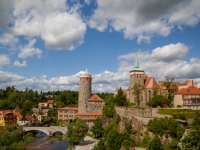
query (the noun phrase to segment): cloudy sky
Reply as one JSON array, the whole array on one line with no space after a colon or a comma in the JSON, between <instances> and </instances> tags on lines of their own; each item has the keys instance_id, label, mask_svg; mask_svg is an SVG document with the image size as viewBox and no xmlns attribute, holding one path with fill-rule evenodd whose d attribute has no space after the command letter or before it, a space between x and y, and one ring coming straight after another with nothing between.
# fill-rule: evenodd
<instances>
[{"instance_id":1,"label":"cloudy sky","mask_svg":"<svg viewBox=\"0 0 200 150\"><path fill-rule=\"evenodd\" d=\"M164 80L166 76L171 76L175 77L177 81L181 82L187 79L192 79L196 82L200 82L200 0L147 0L81 0L36 0L32 1L22 0L0 0L0 88L4 89L9 86L15 85L18 90L23 90L27 87L34 90L50 91L55 90L78 90L79 84L79 74L87 68L93 77L93 91L98 92L113 92L116 87L128 88L129 84L129 71L133 69L136 52L138 56L140 68L142 68L148 76L154 76L157 81Z\"/></svg>"}]
</instances>

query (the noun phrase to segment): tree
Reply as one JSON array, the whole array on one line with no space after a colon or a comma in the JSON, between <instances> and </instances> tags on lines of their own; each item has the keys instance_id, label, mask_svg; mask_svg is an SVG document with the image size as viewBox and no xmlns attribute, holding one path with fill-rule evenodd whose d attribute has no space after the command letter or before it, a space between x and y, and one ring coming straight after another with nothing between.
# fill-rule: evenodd
<instances>
[{"instance_id":1,"label":"tree","mask_svg":"<svg viewBox=\"0 0 200 150\"><path fill-rule=\"evenodd\" d=\"M103 107L103 116L107 117L108 118L113 118L116 113L115 107L114 104L114 100L113 95L109 95L111 96L106 97L105 101L105 105Z\"/></svg>"},{"instance_id":2,"label":"tree","mask_svg":"<svg viewBox=\"0 0 200 150\"><path fill-rule=\"evenodd\" d=\"M98 117L94 120L94 124L91 129L91 133L92 131L96 138L97 136L98 138L102 136L103 134L103 129L104 131L103 127L103 123L100 117Z\"/></svg>"},{"instance_id":3,"label":"tree","mask_svg":"<svg viewBox=\"0 0 200 150\"><path fill-rule=\"evenodd\" d=\"M74 119L72 122L71 121L68 125L68 129L66 135L69 142L73 144L77 144L84 138L87 133L89 128L87 124L86 125L86 121L79 118Z\"/></svg>"},{"instance_id":4,"label":"tree","mask_svg":"<svg viewBox=\"0 0 200 150\"><path fill-rule=\"evenodd\" d=\"M112 129L111 129L107 136L108 138L106 140L106 149L109 150L115 150L116 149L117 150L121 148L121 143L119 142L120 138L119 140L119 134L115 128L114 128Z\"/></svg>"},{"instance_id":5,"label":"tree","mask_svg":"<svg viewBox=\"0 0 200 150\"><path fill-rule=\"evenodd\" d=\"M103 138L101 138L97 144L97 145L94 146L94 150L106 150L105 142Z\"/></svg>"},{"instance_id":6,"label":"tree","mask_svg":"<svg viewBox=\"0 0 200 150\"><path fill-rule=\"evenodd\" d=\"M178 89L178 88L174 81L175 78L173 77L169 77L167 76L163 85L165 86L168 92L168 99L172 101L173 101L174 97L174 91L175 93Z\"/></svg>"},{"instance_id":7,"label":"tree","mask_svg":"<svg viewBox=\"0 0 200 150\"><path fill-rule=\"evenodd\" d=\"M120 88L122 87L120 87L116 96L115 99L114 99L117 106L127 106L128 103L127 102L126 95L124 94L122 89Z\"/></svg>"},{"instance_id":8,"label":"tree","mask_svg":"<svg viewBox=\"0 0 200 150\"><path fill-rule=\"evenodd\" d=\"M157 95L153 97L153 98L149 100L148 105L152 107L156 107L161 105L162 102L163 104L163 102L169 106L170 102L170 100L166 98L162 95Z\"/></svg>"},{"instance_id":9,"label":"tree","mask_svg":"<svg viewBox=\"0 0 200 150\"><path fill-rule=\"evenodd\" d=\"M188 135L181 141L182 143L182 149L185 150L191 149L194 150L199 150L200 148L200 128L196 128L194 129L189 131Z\"/></svg>"},{"instance_id":10,"label":"tree","mask_svg":"<svg viewBox=\"0 0 200 150\"><path fill-rule=\"evenodd\" d=\"M164 149L158 136L156 134L155 136L150 143L149 150L164 150Z\"/></svg>"},{"instance_id":11,"label":"tree","mask_svg":"<svg viewBox=\"0 0 200 150\"><path fill-rule=\"evenodd\" d=\"M136 101L138 108L140 105L140 95L143 88L143 87L141 84L137 83L136 83L133 88L133 94L135 95Z\"/></svg>"}]
</instances>

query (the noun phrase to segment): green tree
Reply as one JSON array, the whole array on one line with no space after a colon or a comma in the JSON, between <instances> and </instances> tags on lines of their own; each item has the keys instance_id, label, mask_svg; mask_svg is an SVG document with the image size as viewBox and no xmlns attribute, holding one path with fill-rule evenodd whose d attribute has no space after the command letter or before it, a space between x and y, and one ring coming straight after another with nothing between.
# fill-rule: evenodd
<instances>
[{"instance_id":1,"label":"green tree","mask_svg":"<svg viewBox=\"0 0 200 150\"><path fill-rule=\"evenodd\" d=\"M73 144L77 144L84 138L88 131L88 128L89 130L87 123L86 125L86 121L79 118L74 119L72 122L71 121L68 125L68 129L66 135L69 142Z\"/></svg>"},{"instance_id":2,"label":"green tree","mask_svg":"<svg viewBox=\"0 0 200 150\"><path fill-rule=\"evenodd\" d=\"M164 150L164 149L158 136L159 135L155 135L155 136L150 143L149 148L149 150Z\"/></svg>"},{"instance_id":3,"label":"green tree","mask_svg":"<svg viewBox=\"0 0 200 150\"><path fill-rule=\"evenodd\" d=\"M108 95L110 96L106 97L105 101L105 105L103 107L103 116L107 117L108 118L113 118L114 116L115 114L116 116L116 112L114 104L114 100L113 95Z\"/></svg>"},{"instance_id":4,"label":"green tree","mask_svg":"<svg viewBox=\"0 0 200 150\"><path fill-rule=\"evenodd\" d=\"M193 129L189 131L188 135L181 141L182 145L182 149L185 150L199 150L200 148L200 129L199 127L194 129Z\"/></svg>"},{"instance_id":5,"label":"green tree","mask_svg":"<svg viewBox=\"0 0 200 150\"><path fill-rule=\"evenodd\" d=\"M18 92L12 92L9 97L8 100L14 102L19 99L20 95Z\"/></svg>"},{"instance_id":6,"label":"green tree","mask_svg":"<svg viewBox=\"0 0 200 150\"><path fill-rule=\"evenodd\" d=\"M127 150L129 150L129 148L135 146L135 142L132 141L134 140L127 140L127 139L122 142L122 147L126 149Z\"/></svg>"},{"instance_id":7,"label":"green tree","mask_svg":"<svg viewBox=\"0 0 200 150\"><path fill-rule=\"evenodd\" d=\"M174 91L175 93L178 89L178 88L175 82L174 81L175 78L173 77L167 77L169 76L165 77L165 81L163 85L165 86L168 92L168 99L172 101L171 102L173 101L174 97Z\"/></svg>"},{"instance_id":8,"label":"green tree","mask_svg":"<svg viewBox=\"0 0 200 150\"><path fill-rule=\"evenodd\" d=\"M117 106L127 106L128 103L127 102L126 95L124 94L122 89L120 88L122 87L120 87L116 96L114 99Z\"/></svg>"},{"instance_id":9,"label":"green tree","mask_svg":"<svg viewBox=\"0 0 200 150\"><path fill-rule=\"evenodd\" d=\"M133 93L135 96L135 100L137 104L138 108L140 105L140 100L141 102L140 96L141 92L143 88L143 87L141 84L137 83L136 83L133 88Z\"/></svg>"},{"instance_id":10,"label":"green tree","mask_svg":"<svg viewBox=\"0 0 200 150\"><path fill-rule=\"evenodd\" d=\"M25 112L26 114L29 113L32 107L32 102L29 100L25 100L25 101L22 106L22 108Z\"/></svg>"},{"instance_id":11,"label":"green tree","mask_svg":"<svg viewBox=\"0 0 200 150\"><path fill-rule=\"evenodd\" d=\"M99 117L98 117L94 120L94 124L91 129L91 133L92 131L96 138L97 136L98 138L102 136L103 134L104 129L103 128L103 123L101 118Z\"/></svg>"},{"instance_id":12,"label":"green tree","mask_svg":"<svg viewBox=\"0 0 200 150\"><path fill-rule=\"evenodd\" d=\"M168 106L170 104L170 100L166 98L162 95L157 95L155 96L151 99L149 100L148 105L152 107L156 107L161 105L162 102L166 103Z\"/></svg>"},{"instance_id":13,"label":"green tree","mask_svg":"<svg viewBox=\"0 0 200 150\"><path fill-rule=\"evenodd\" d=\"M103 138L101 138L98 143L94 146L94 150L106 150L105 142Z\"/></svg>"},{"instance_id":14,"label":"green tree","mask_svg":"<svg viewBox=\"0 0 200 150\"><path fill-rule=\"evenodd\" d=\"M106 140L106 149L109 150L115 150L116 149L117 150L121 148L121 143L118 141L122 139L119 139L119 134L115 128L114 128L112 129L111 129L107 136L108 138Z\"/></svg>"}]
</instances>

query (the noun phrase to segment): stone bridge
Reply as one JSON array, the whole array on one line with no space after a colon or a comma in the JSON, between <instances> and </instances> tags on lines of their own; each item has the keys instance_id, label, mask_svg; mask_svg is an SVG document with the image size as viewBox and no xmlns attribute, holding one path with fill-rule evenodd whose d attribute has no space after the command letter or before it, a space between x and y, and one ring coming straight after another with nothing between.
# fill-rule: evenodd
<instances>
[{"instance_id":1,"label":"stone bridge","mask_svg":"<svg viewBox=\"0 0 200 150\"><path fill-rule=\"evenodd\" d=\"M47 136L51 136L56 132L60 132L64 134L66 134L67 130L67 127L53 126L49 126L51 127L23 127L23 131L27 132L28 131L41 131L47 134Z\"/></svg>"}]
</instances>

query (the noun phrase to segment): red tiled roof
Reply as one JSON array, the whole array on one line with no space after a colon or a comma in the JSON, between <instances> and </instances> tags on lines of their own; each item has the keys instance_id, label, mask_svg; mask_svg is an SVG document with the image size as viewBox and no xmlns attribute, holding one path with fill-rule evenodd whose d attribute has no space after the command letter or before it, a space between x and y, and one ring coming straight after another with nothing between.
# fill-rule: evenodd
<instances>
[{"instance_id":1,"label":"red tiled roof","mask_svg":"<svg viewBox=\"0 0 200 150\"><path fill-rule=\"evenodd\" d=\"M181 85L187 85L189 81L190 82L191 81L187 80L183 82L182 81Z\"/></svg>"},{"instance_id":2,"label":"red tiled roof","mask_svg":"<svg viewBox=\"0 0 200 150\"><path fill-rule=\"evenodd\" d=\"M22 119L24 117L18 112L13 112L13 113L17 118Z\"/></svg>"},{"instance_id":3,"label":"red tiled roof","mask_svg":"<svg viewBox=\"0 0 200 150\"><path fill-rule=\"evenodd\" d=\"M48 100L47 103L49 104L53 104L54 102L54 100Z\"/></svg>"},{"instance_id":4,"label":"red tiled roof","mask_svg":"<svg viewBox=\"0 0 200 150\"><path fill-rule=\"evenodd\" d=\"M38 103L38 106L47 106L49 104L46 102L42 102Z\"/></svg>"},{"instance_id":5,"label":"red tiled roof","mask_svg":"<svg viewBox=\"0 0 200 150\"><path fill-rule=\"evenodd\" d=\"M147 77L145 83L144 88L160 88L160 87L156 81L154 77Z\"/></svg>"},{"instance_id":6,"label":"red tiled roof","mask_svg":"<svg viewBox=\"0 0 200 150\"><path fill-rule=\"evenodd\" d=\"M186 95L189 94L187 95L191 94L195 94L200 95L200 89L192 86L191 86L187 88L183 88L176 92L176 94L184 94Z\"/></svg>"},{"instance_id":7,"label":"red tiled roof","mask_svg":"<svg viewBox=\"0 0 200 150\"><path fill-rule=\"evenodd\" d=\"M59 110L77 110L78 112L78 108L76 107L62 107L64 108L59 108Z\"/></svg>"},{"instance_id":8,"label":"red tiled roof","mask_svg":"<svg viewBox=\"0 0 200 150\"><path fill-rule=\"evenodd\" d=\"M102 113L77 113L74 115L79 116L102 116Z\"/></svg>"},{"instance_id":9,"label":"red tiled roof","mask_svg":"<svg viewBox=\"0 0 200 150\"><path fill-rule=\"evenodd\" d=\"M92 95L88 100L88 102L97 101L104 102L104 100L97 95L96 94L92 94Z\"/></svg>"}]
</instances>

